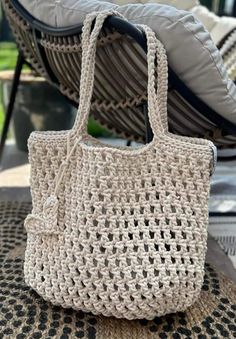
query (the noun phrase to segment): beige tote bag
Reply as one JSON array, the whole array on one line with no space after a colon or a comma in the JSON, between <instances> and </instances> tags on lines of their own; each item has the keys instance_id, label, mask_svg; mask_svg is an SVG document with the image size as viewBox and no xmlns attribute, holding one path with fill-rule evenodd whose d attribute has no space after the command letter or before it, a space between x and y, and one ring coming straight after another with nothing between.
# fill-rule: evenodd
<instances>
[{"instance_id":1,"label":"beige tote bag","mask_svg":"<svg viewBox=\"0 0 236 339\"><path fill-rule=\"evenodd\" d=\"M73 129L69 131L53 132L33 132L29 139L29 157L31 165L31 186L33 205L33 212L26 218L25 225L28 234L24 270L26 283L39 293L43 298L50 301L54 304L103 315L129 319L142 318L150 319L172 312L183 311L197 299L203 282L208 220L208 203L210 176L213 167L214 147L210 141L175 136L167 131L167 60L164 47L156 38L151 29L145 26L139 27L146 33L148 50L147 56L148 66L148 109L150 122L154 135L152 142L139 148L121 148L105 145L87 134L87 125L93 88L96 46L96 42L105 18L114 12L99 12L90 15L85 19L82 40L82 67L79 110ZM96 17L95 26L91 25Z\"/></svg>"}]
</instances>

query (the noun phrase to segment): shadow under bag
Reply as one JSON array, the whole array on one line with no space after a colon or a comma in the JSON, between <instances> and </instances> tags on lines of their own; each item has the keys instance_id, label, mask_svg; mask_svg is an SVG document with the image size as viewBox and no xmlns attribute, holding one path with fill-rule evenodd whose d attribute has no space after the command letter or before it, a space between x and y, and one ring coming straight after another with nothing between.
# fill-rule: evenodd
<instances>
[{"instance_id":1,"label":"shadow under bag","mask_svg":"<svg viewBox=\"0 0 236 339\"><path fill-rule=\"evenodd\" d=\"M29 157L31 165L31 188L33 204L32 213L25 219L25 226L28 234L24 270L26 283L39 293L43 298L63 307L70 307L92 313L129 319L142 318L152 319L165 314L185 310L198 298L203 282L208 220L208 204L210 177L214 164L214 145L208 140L177 136L168 132L167 119L167 77L168 69L165 49L148 26L140 26L147 36L148 90L148 114L154 137L151 143L139 148L113 147L101 143L87 134L87 125L93 88L95 65L96 43L106 17L110 15L120 15L115 12L100 12L88 15L84 23L82 39L82 68L80 86L80 105L74 126L71 131L51 132L33 132L29 139Z\"/></svg>"}]
</instances>

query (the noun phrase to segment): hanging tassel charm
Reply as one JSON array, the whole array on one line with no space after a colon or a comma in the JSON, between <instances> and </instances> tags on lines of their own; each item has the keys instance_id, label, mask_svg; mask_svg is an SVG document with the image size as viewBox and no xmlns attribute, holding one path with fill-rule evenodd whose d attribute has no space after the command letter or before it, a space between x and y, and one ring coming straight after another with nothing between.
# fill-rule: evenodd
<instances>
[{"instance_id":1,"label":"hanging tassel charm","mask_svg":"<svg viewBox=\"0 0 236 339\"><path fill-rule=\"evenodd\" d=\"M43 206L43 215L42 217L37 215L33 213L28 215L24 223L27 233L50 235L51 234L57 235L60 233L58 225L58 210L59 202L57 197L53 195L49 197L48 197L45 202Z\"/></svg>"}]
</instances>

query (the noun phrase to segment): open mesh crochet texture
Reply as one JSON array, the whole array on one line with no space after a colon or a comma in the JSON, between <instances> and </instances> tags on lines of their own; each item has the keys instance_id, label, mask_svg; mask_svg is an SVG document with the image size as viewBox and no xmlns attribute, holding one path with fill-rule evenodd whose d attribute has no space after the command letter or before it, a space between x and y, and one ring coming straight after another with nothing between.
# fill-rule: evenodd
<instances>
[{"instance_id":1,"label":"open mesh crochet texture","mask_svg":"<svg viewBox=\"0 0 236 339\"><path fill-rule=\"evenodd\" d=\"M167 132L166 102L167 92L167 65L165 51L162 45L148 27L142 27L147 35L148 53L148 98L150 123L154 134L153 141L146 146L136 149L109 147L100 143L87 135L86 128L92 94L96 46L96 40L105 18L112 13L105 13L88 15L84 24L80 108L73 130L64 132L53 132L33 133L29 140L30 162L32 167L31 180L33 211L27 218L25 224L28 234L24 271L27 284L34 288L38 293L55 304L100 314L131 319L142 318L152 319L156 316L184 310L194 302L199 295L203 281L208 219L208 198L213 155L211 141L178 137ZM155 60L157 60L158 77L155 76ZM91 25L96 16L96 21L91 34ZM158 83L156 90L156 78Z\"/></svg>"}]
</instances>

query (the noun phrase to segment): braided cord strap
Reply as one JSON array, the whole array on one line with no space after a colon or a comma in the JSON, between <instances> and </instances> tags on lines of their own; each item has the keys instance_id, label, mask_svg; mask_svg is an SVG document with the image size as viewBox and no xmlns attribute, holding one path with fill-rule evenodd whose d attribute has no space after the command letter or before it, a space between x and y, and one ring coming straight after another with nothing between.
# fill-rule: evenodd
<instances>
[{"instance_id":1,"label":"braided cord strap","mask_svg":"<svg viewBox=\"0 0 236 339\"><path fill-rule=\"evenodd\" d=\"M155 137L162 135L167 131L167 103L168 75L167 59L164 47L157 39L154 32L147 26L142 25L140 27L146 35L147 39L148 53L147 51L148 71L148 108L150 123ZM80 88L80 102L77 116L72 131L79 136L86 134L88 119L92 96L94 81L96 46L97 40L105 19L110 15L118 15L118 13L112 11L106 12L93 13L87 16L83 26L82 47L82 66ZM156 60L158 65L157 90L156 92L156 65L155 67ZM96 21L93 29L91 33L92 23L96 17Z\"/></svg>"},{"instance_id":2,"label":"braided cord strap","mask_svg":"<svg viewBox=\"0 0 236 339\"><path fill-rule=\"evenodd\" d=\"M91 103L93 89L94 77L96 46L97 39L102 27L105 20L108 16L115 15L124 18L122 15L115 11L104 11L100 12L93 12L87 15L85 19L83 24L82 37L82 59L81 68L80 91L80 95L79 106L74 125L71 132L72 136L74 134L80 137L82 134L86 134L87 124ZM92 26L95 19L95 24L93 30Z\"/></svg>"},{"instance_id":3,"label":"braided cord strap","mask_svg":"<svg viewBox=\"0 0 236 339\"><path fill-rule=\"evenodd\" d=\"M164 135L173 139L173 135L168 132L167 104L168 86L168 64L166 52L164 46L156 37L154 32L147 25L136 25L146 34L147 42L148 82L148 110L150 123L155 139ZM87 126L91 103L94 81L96 46L97 40L105 19L111 15L115 15L121 17L125 20L125 18L116 11L105 11L101 12L94 12L86 16L83 27L82 44L82 66L80 86L80 103L75 122L71 133L80 137L87 134ZM208 140L178 136L174 135L174 139L181 141L186 142L210 146L212 150L212 167L211 174L213 174L215 169L217 157L216 148L213 143ZM95 24L92 30L92 24L95 19Z\"/></svg>"}]
</instances>

